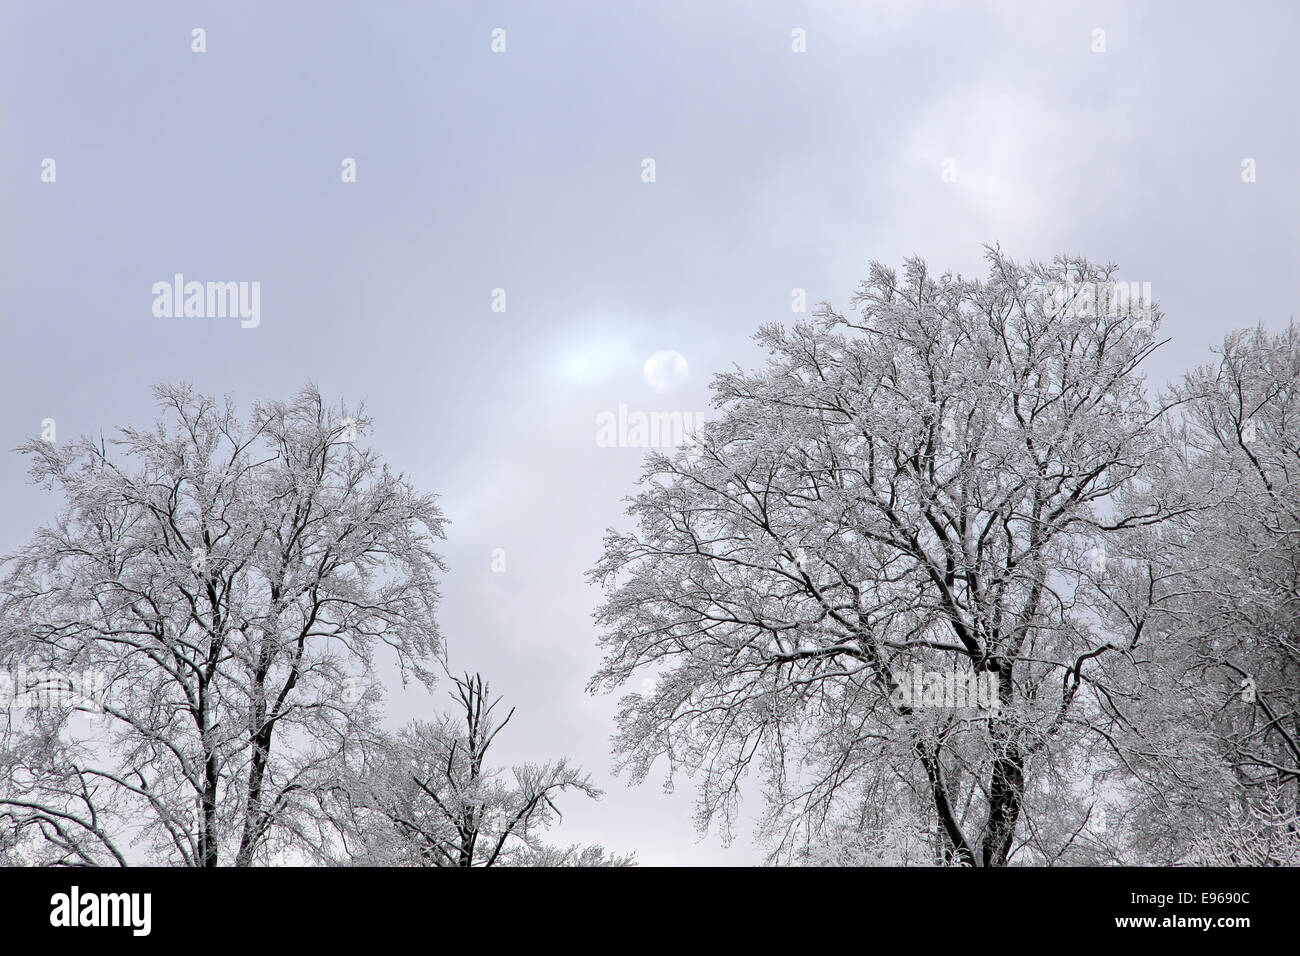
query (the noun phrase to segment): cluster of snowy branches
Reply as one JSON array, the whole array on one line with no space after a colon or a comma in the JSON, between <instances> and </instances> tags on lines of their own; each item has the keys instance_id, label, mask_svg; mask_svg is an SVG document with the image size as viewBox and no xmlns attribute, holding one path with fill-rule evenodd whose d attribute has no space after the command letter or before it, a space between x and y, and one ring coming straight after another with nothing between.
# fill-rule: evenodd
<instances>
[{"instance_id":1,"label":"cluster of snowy branches","mask_svg":"<svg viewBox=\"0 0 1300 956\"><path fill-rule=\"evenodd\" d=\"M720 374L714 383L716 415L685 454L651 456L629 509L634 529L610 532L592 576L607 592L597 616L606 653L591 689L611 692L636 679L654 689L621 697L615 749L634 780L659 770L697 780L699 824L731 832L746 777L756 776L766 799L762 830L775 862L1001 865L1295 862L1300 838L1300 498L1300 330L1235 332L1215 359L1160 395L1145 383L1143 365L1160 343L1161 312L1147 303L1117 310L1104 294L1081 304L1060 290L1109 289L1115 270L1078 259L1021 265L990 248L985 279L931 274L922 260L909 260L902 275L876 264L845 315L824 305L812 321L762 327L757 338L771 356L765 368ZM961 669L995 681L998 707L979 711L906 696L910 674Z\"/></svg>"}]
</instances>

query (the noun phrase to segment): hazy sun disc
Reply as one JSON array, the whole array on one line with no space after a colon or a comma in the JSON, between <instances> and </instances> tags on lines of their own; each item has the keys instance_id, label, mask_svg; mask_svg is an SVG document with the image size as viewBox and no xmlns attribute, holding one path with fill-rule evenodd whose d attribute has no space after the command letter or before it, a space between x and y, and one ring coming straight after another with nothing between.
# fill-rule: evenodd
<instances>
[{"instance_id":1,"label":"hazy sun disc","mask_svg":"<svg viewBox=\"0 0 1300 956\"><path fill-rule=\"evenodd\" d=\"M689 373L688 363L680 353L672 350L662 350L654 353L644 363L644 377L648 385L656 392L663 393L674 389L685 383Z\"/></svg>"}]
</instances>

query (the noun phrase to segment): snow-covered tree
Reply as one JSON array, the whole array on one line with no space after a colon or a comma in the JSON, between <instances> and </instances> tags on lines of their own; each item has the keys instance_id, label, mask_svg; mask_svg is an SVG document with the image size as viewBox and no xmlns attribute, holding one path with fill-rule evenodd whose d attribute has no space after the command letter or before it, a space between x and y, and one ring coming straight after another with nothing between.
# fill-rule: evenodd
<instances>
[{"instance_id":1,"label":"snow-covered tree","mask_svg":"<svg viewBox=\"0 0 1300 956\"><path fill-rule=\"evenodd\" d=\"M1191 371L1172 392L1180 411L1170 430L1166 467L1152 490L1167 502L1180 498L1185 504L1148 549L1165 595L1150 623L1160 639L1163 679L1145 701L1139 724L1163 713L1162 726L1148 728L1142 753L1124 767L1138 817L1133 824L1144 863L1199 859L1223 863L1294 860L1300 827L1300 512L1300 329L1293 325L1277 336L1258 329L1229 334L1215 363Z\"/></svg>"},{"instance_id":2,"label":"snow-covered tree","mask_svg":"<svg viewBox=\"0 0 1300 956\"><path fill-rule=\"evenodd\" d=\"M921 260L909 260L902 276L876 263L845 316L824 305L813 322L763 326L757 338L771 356L766 368L719 375L714 385L718 418L703 429L690 456L652 455L630 509L634 531L610 531L592 576L608 593L597 615L606 654L591 689L609 691L648 677L653 688L621 699L616 749L636 780L658 763L699 778L699 823L732 826L744 776L759 768L768 804L764 826L778 858L801 852L811 834L828 834L867 800L897 808L895 830L870 841L872 846L902 847L921 818L935 837L933 860L981 865L1005 865L1023 847L1027 860L1052 861L1074 840L1061 808L1080 805L1068 782L1090 771L1119 721L1107 694L1134 686L1145 610L1118 616L1100 585L1149 572L1123 552L1126 534L1165 515L1149 497L1125 496L1158 457L1161 409L1149 406L1139 369L1156 344L1157 310L1113 307L1114 269L1075 259L1021 266L991 248L984 280L932 275ZM931 675L955 672L991 692L974 708Z\"/></svg>"},{"instance_id":3,"label":"snow-covered tree","mask_svg":"<svg viewBox=\"0 0 1300 956\"><path fill-rule=\"evenodd\" d=\"M1284 793L1274 788L1252 791L1250 799L1230 805L1224 815L1198 834L1183 862L1194 866L1277 866L1300 867L1300 827L1292 793Z\"/></svg>"},{"instance_id":4,"label":"snow-covered tree","mask_svg":"<svg viewBox=\"0 0 1300 956\"><path fill-rule=\"evenodd\" d=\"M384 650L405 674L427 684L440 643L435 618L441 562L433 548L445 521L431 496L420 493L357 441L369 425L364 409L331 411L313 386L290 400L257 404L243 423L232 406L178 385L155 389L162 416L152 428L124 427L111 439L26 443L35 480L63 495L62 515L8 560L0 591L0 662L9 673L96 674L102 682L89 702L84 694L31 709L0 710L0 823L21 859L36 863L85 864L144 862L201 866L299 857L320 839L319 795L333 784L326 771L346 748L363 745L374 733L376 653Z\"/></svg>"},{"instance_id":5,"label":"snow-covered tree","mask_svg":"<svg viewBox=\"0 0 1300 956\"><path fill-rule=\"evenodd\" d=\"M634 858L611 855L599 846L557 848L543 843L542 836L561 816L555 800L568 790L596 799L602 795L589 776L563 759L551 763L514 766L508 773L488 762L488 750L514 714L513 709L499 720L495 712L501 698L492 699L482 675L453 676L455 709L431 722L413 721L382 745L357 756L338 775L340 783L324 805L339 829L337 839L331 843L333 861L353 864L454 867L524 866L628 866Z\"/></svg>"}]
</instances>

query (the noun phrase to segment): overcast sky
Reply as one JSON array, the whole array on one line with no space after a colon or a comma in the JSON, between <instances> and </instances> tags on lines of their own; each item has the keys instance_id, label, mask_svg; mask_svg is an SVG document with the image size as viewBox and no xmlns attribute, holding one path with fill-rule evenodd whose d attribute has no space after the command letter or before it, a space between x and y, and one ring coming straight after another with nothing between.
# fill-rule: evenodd
<instances>
[{"instance_id":1,"label":"overcast sky","mask_svg":"<svg viewBox=\"0 0 1300 956\"><path fill-rule=\"evenodd\" d=\"M606 526L621 523L643 451L597 446L596 418L603 411L704 411L713 371L759 360L749 336L761 322L791 319L791 289L843 306L872 261L923 255L934 268L979 273L984 242L1024 259L1071 253L1120 264L1120 278L1151 284L1172 340L1148 369L1156 384L1209 357L1209 347L1235 326L1286 324L1300 293L1299 3L1075 3L557 3L78 3L0 1L0 448L11 449L53 417L60 438L152 419L151 384L179 379L240 401L287 397L310 377L334 401L365 399L376 423L368 441L420 488L438 493L450 521L442 621L454 667L480 669L519 711L499 745L505 760L572 756L609 791L599 805L568 799L556 842L598 841L650 863L757 863L763 855L744 830L730 847L693 831L690 782L665 796L657 778L633 790L610 773L613 700L583 691L599 659L590 615L600 596L584 582ZM261 321L154 317L152 286L178 273L193 281L260 281ZM54 501L27 484L23 458L0 455L0 552L12 552L54 511ZM690 375L674 389L654 391L642 372L647 356L668 348L686 357ZM409 692L390 698L393 720L428 714L434 702ZM493 548L505 548L506 573L491 570ZM341 181L343 159L356 160L356 183ZM505 29L505 53L492 52L492 29ZM205 30L206 53L192 52L192 30ZM506 311L492 311L493 289L505 289ZM45 159L55 159L56 181L41 182ZM1254 159L1256 182L1243 182L1243 160ZM806 53L792 50L793 30L804 30Z\"/></svg>"}]
</instances>

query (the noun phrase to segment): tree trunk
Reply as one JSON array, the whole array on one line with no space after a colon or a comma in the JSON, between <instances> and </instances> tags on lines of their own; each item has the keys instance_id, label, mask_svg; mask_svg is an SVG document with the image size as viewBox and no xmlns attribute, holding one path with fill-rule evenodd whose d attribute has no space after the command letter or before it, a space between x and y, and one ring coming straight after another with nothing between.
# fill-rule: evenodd
<instances>
[{"instance_id":1,"label":"tree trunk","mask_svg":"<svg viewBox=\"0 0 1300 956\"><path fill-rule=\"evenodd\" d=\"M987 866L1005 866L1010 853L1012 842L1022 803L1024 782L1023 773L1023 758L1013 744L1006 756L997 758L994 762L991 775L989 816L982 847L982 865Z\"/></svg>"}]
</instances>

